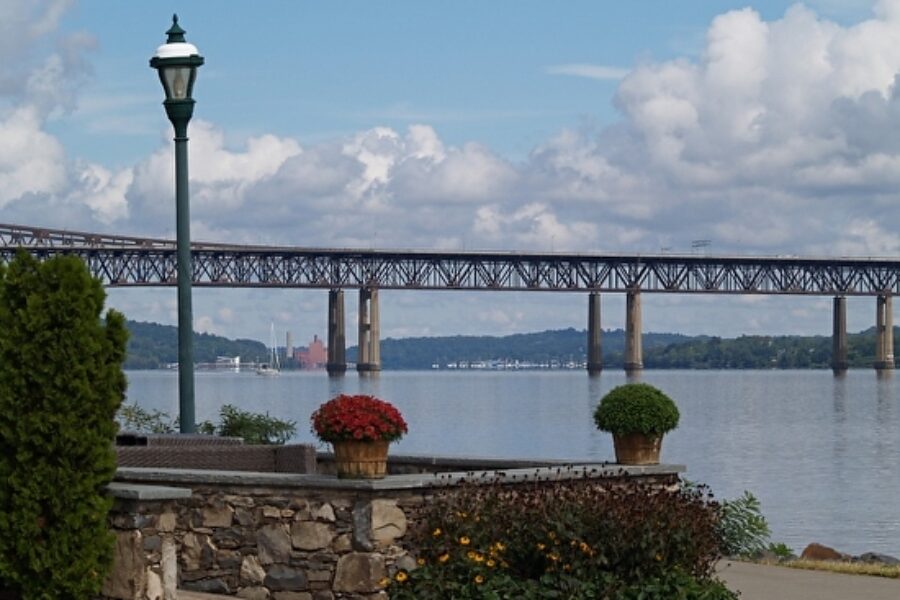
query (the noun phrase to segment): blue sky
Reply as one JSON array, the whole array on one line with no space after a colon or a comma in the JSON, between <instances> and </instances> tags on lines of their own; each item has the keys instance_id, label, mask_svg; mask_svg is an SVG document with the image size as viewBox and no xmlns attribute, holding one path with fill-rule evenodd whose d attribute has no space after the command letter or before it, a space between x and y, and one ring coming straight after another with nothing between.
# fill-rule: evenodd
<instances>
[{"instance_id":1,"label":"blue sky","mask_svg":"<svg viewBox=\"0 0 900 600\"><path fill-rule=\"evenodd\" d=\"M747 254L897 255L900 212L900 107L893 81L900 68L900 0L805 2L512 2L316 2L0 0L0 221L155 236L174 235L171 129L161 108L162 90L148 62L175 13L206 59L195 88L196 110L190 130L193 239L294 245L623 252L689 251L692 239L712 239L710 251ZM382 311L384 336L517 332L585 325L586 300L578 295L510 295L384 293ZM828 332L830 299L654 297L644 301L646 330L715 334ZM325 292L231 290L220 294L195 292L197 327L231 336L265 338L270 320L302 341L324 333ZM174 290L111 291L110 301L133 319L175 322ZM850 329L870 327L875 303L857 299L850 302ZM612 294L604 302L604 325L622 326L623 300Z\"/></svg>"}]
</instances>

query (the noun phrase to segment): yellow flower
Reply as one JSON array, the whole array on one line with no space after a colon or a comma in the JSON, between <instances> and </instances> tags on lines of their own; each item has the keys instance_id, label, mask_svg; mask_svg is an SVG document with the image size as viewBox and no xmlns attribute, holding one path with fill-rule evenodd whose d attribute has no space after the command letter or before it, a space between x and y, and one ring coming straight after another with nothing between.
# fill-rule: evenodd
<instances>
[{"instance_id":1,"label":"yellow flower","mask_svg":"<svg viewBox=\"0 0 900 600\"><path fill-rule=\"evenodd\" d=\"M485 559L483 555L479 553L475 553L474 559L472 559L476 562L483 562Z\"/></svg>"},{"instance_id":2,"label":"yellow flower","mask_svg":"<svg viewBox=\"0 0 900 600\"><path fill-rule=\"evenodd\" d=\"M402 571L398 571L394 577L397 582L401 583L405 582L408 578L408 574L404 571L400 570Z\"/></svg>"},{"instance_id":3,"label":"yellow flower","mask_svg":"<svg viewBox=\"0 0 900 600\"><path fill-rule=\"evenodd\" d=\"M486 566L490 568L494 568L496 566L496 562L494 560L490 559L488 559L485 564L486 564Z\"/></svg>"},{"instance_id":4,"label":"yellow flower","mask_svg":"<svg viewBox=\"0 0 900 600\"><path fill-rule=\"evenodd\" d=\"M559 555L558 555L554 553L551 553L547 555L550 560L554 562L560 561L558 560L560 559Z\"/></svg>"},{"instance_id":5,"label":"yellow flower","mask_svg":"<svg viewBox=\"0 0 900 600\"><path fill-rule=\"evenodd\" d=\"M435 528L432 534L434 537L438 537L442 534L442 530L439 528Z\"/></svg>"},{"instance_id":6,"label":"yellow flower","mask_svg":"<svg viewBox=\"0 0 900 600\"><path fill-rule=\"evenodd\" d=\"M463 536L459 538L459 543L464 546L466 546L470 544L470 538L466 536Z\"/></svg>"},{"instance_id":7,"label":"yellow flower","mask_svg":"<svg viewBox=\"0 0 900 600\"><path fill-rule=\"evenodd\" d=\"M441 563L445 563L449 560L450 556L449 553L444 553L438 557L438 561Z\"/></svg>"},{"instance_id":8,"label":"yellow flower","mask_svg":"<svg viewBox=\"0 0 900 600\"><path fill-rule=\"evenodd\" d=\"M660 554L656 554L655 558L657 562L662 560L662 556Z\"/></svg>"},{"instance_id":9,"label":"yellow flower","mask_svg":"<svg viewBox=\"0 0 900 600\"><path fill-rule=\"evenodd\" d=\"M423 566L427 563L426 562L424 558L418 558L416 562L417 562L417 565L422 566Z\"/></svg>"},{"instance_id":10,"label":"yellow flower","mask_svg":"<svg viewBox=\"0 0 900 600\"><path fill-rule=\"evenodd\" d=\"M467 552L467 558L469 558L471 560L475 560L476 555L477 553L473 550L471 550Z\"/></svg>"},{"instance_id":11,"label":"yellow flower","mask_svg":"<svg viewBox=\"0 0 900 600\"><path fill-rule=\"evenodd\" d=\"M484 576L479 574L474 579L475 583L480 585L481 584L484 582Z\"/></svg>"},{"instance_id":12,"label":"yellow flower","mask_svg":"<svg viewBox=\"0 0 900 600\"><path fill-rule=\"evenodd\" d=\"M539 551L543 551L546 547L545 544L541 543L537 543L537 545L536 546Z\"/></svg>"},{"instance_id":13,"label":"yellow flower","mask_svg":"<svg viewBox=\"0 0 900 600\"><path fill-rule=\"evenodd\" d=\"M493 547L496 551L501 552L505 550L505 545L501 542L496 542Z\"/></svg>"},{"instance_id":14,"label":"yellow flower","mask_svg":"<svg viewBox=\"0 0 900 600\"><path fill-rule=\"evenodd\" d=\"M591 551L591 547L585 542L581 542L580 547L579 545L580 550L584 553L588 553Z\"/></svg>"},{"instance_id":15,"label":"yellow flower","mask_svg":"<svg viewBox=\"0 0 900 600\"><path fill-rule=\"evenodd\" d=\"M468 516L466 512L459 512L459 510L456 514L459 518L463 518L464 520Z\"/></svg>"},{"instance_id":16,"label":"yellow flower","mask_svg":"<svg viewBox=\"0 0 900 600\"><path fill-rule=\"evenodd\" d=\"M391 582L390 578L384 577L380 579L378 583L379 587L384 587L388 586Z\"/></svg>"}]
</instances>

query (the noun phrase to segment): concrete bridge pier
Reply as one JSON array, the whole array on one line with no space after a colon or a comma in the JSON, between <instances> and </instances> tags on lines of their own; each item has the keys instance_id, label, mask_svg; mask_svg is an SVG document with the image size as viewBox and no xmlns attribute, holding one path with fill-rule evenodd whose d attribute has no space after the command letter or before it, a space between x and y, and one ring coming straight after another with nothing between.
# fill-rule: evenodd
<instances>
[{"instance_id":1,"label":"concrete bridge pier","mask_svg":"<svg viewBox=\"0 0 900 600\"><path fill-rule=\"evenodd\" d=\"M893 330L892 297L890 294L877 295L876 304L876 353L874 367L877 371L893 370L895 367L893 347Z\"/></svg>"},{"instance_id":2,"label":"concrete bridge pier","mask_svg":"<svg viewBox=\"0 0 900 600\"><path fill-rule=\"evenodd\" d=\"M380 330L378 296L378 290L374 288L367 289L363 288L359 292L358 330L359 334L358 347L357 371L363 373L380 371Z\"/></svg>"},{"instance_id":3,"label":"concrete bridge pier","mask_svg":"<svg viewBox=\"0 0 900 600\"><path fill-rule=\"evenodd\" d=\"M837 296L833 298L833 324L832 347L832 355L831 366L834 374L839 375L846 372L848 368L848 345L847 330L846 307L846 297L842 296Z\"/></svg>"},{"instance_id":4,"label":"concrete bridge pier","mask_svg":"<svg viewBox=\"0 0 900 600\"><path fill-rule=\"evenodd\" d=\"M643 369L641 337L642 333L641 318L640 290L628 290L626 297L626 321L624 367L626 374L635 374Z\"/></svg>"},{"instance_id":5,"label":"concrete bridge pier","mask_svg":"<svg viewBox=\"0 0 900 600\"><path fill-rule=\"evenodd\" d=\"M602 370L601 311L601 300L599 292L591 292L589 295L589 303L587 353L587 370L590 375L595 375L600 374Z\"/></svg>"},{"instance_id":6,"label":"concrete bridge pier","mask_svg":"<svg viewBox=\"0 0 900 600\"><path fill-rule=\"evenodd\" d=\"M329 375L343 375L347 370L346 355L344 297L343 291L338 289L329 290L328 303L328 314L327 359L326 370Z\"/></svg>"}]
</instances>

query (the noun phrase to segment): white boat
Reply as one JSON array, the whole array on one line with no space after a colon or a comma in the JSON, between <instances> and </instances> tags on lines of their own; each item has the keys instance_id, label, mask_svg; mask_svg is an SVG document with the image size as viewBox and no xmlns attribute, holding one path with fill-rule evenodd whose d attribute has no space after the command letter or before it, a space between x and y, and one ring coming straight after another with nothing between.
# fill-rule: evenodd
<instances>
[{"instance_id":1,"label":"white boat","mask_svg":"<svg viewBox=\"0 0 900 600\"><path fill-rule=\"evenodd\" d=\"M260 363L256 370L256 375L267 376L276 376L280 374L280 365L277 350L275 333L274 328L274 323L271 323L269 355L269 362L265 363Z\"/></svg>"}]
</instances>

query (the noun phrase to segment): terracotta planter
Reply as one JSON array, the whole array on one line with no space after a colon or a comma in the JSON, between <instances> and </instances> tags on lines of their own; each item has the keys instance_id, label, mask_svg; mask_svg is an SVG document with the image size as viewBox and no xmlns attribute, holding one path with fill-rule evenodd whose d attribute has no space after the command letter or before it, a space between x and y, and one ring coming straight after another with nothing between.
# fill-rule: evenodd
<instances>
[{"instance_id":1,"label":"terracotta planter","mask_svg":"<svg viewBox=\"0 0 900 600\"><path fill-rule=\"evenodd\" d=\"M638 433L630 434L614 434L613 439L617 463L627 465L650 465L659 464L662 435L649 436Z\"/></svg>"},{"instance_id":2,"label":"terracotta planter","mask_svg":"<svg viewBox=\"0 0 900 600\"><path fill-rule=\"evenodd\" d=\"M338 477L348 479L380 479L386 475L387 469L388 441L341 441L332 443L334 451Z\"/></svg>"}]
</instances>

